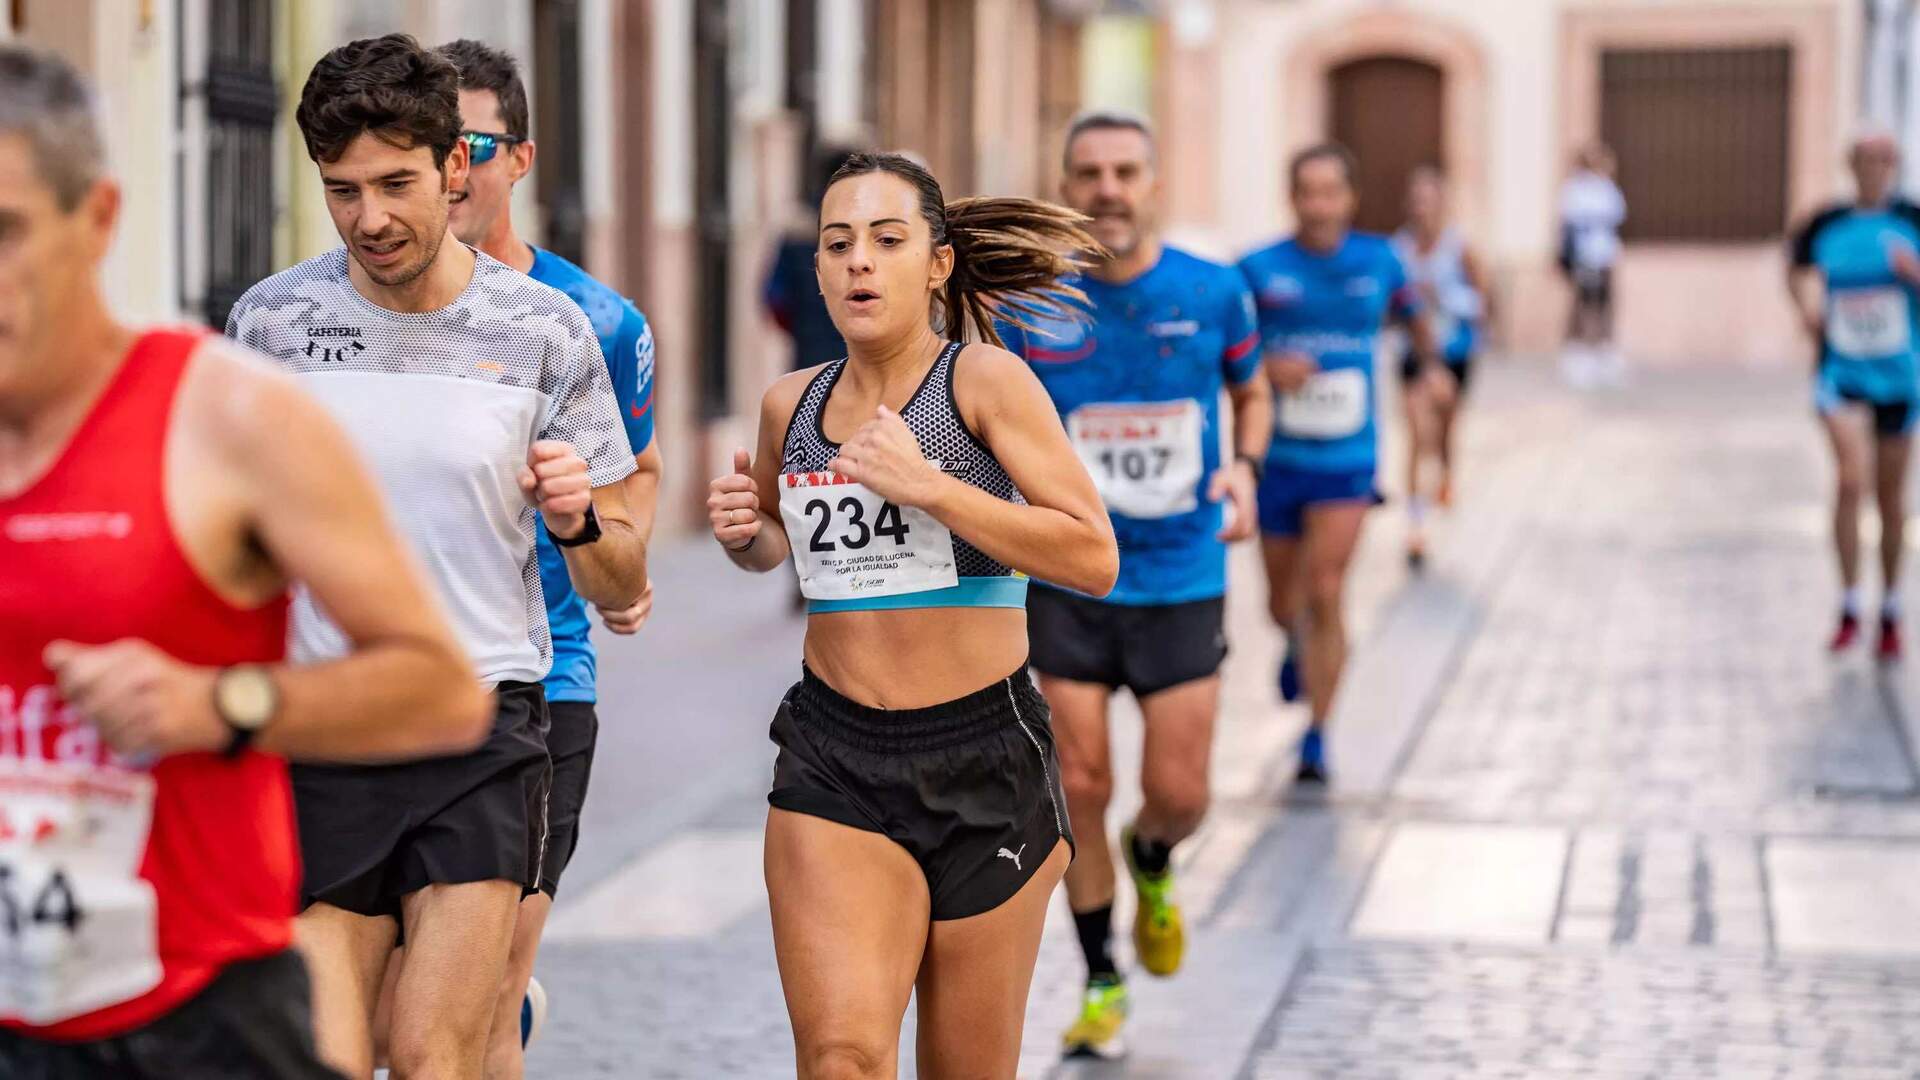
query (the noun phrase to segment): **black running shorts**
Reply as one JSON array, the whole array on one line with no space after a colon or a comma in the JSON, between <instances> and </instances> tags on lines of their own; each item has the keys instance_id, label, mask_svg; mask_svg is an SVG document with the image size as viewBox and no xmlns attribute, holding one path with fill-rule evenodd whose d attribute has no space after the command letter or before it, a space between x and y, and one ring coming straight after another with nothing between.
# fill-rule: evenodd
<instances>
[{"instance_id":1,"label":"black running shorts","mask_svg":"<svg viewBox=\"0 0 1920 1080\"><path fill-rule=\"evenodd\" d=\"M550 899L556 896L558 881L577 847L580 817L586 797L598 730L597 708L593 702L558 701L548 703L550 722L547 742L552 765L552 787L549 805L549 826L545 857L538 886Z\"/></svg>"},{"instance_id":2,"label":"black running shorts","mask_svg":"<svg viewBox=\"0 0 1920 1080\"><path fill-rule=\"evenodd\" d=\"M228 965L201 993L155 1022L121 1036L76 1043L40 1042L0 1029L0 1077L13 1080L344 1080L321 1061L316 1050L307 969L297 952L290 950L267 957Z\"/></svg>"},{"instance_id":3,"label":"black running shorts","mask_svg":"<svg viewBox=\"0 0 1920 1080\"><path fill-rule=\"evenodd\" d=\"M1011 676L960 699L922 709L884 710L861 705L840 695L810 671L787 694L773 720L769 736L779 748L769 803L774 807L889 836L917 860L926 876L933 920L959 919L991 911L1018 893L1063 838L1072 845L1047 707L1024 667Z\"/></svg>"},{"instance_id":4,"label":"black running shorts","mask_svg":"<svg viewBox=\"0 0 1920 1080\"><path fill-rule=\"evenodd\" d=\"M1455 378L1456 392L1463 394L1470 388L1474 364L1474 358L1470 356L1459 360L1448 360L1445 365ZM1409 353L1402 357L1400 365L1400 375L1403 383L1410 384L1420 378L1423 372L1423 364L1416 355Z\"/></svg>"},{"instance_id":5,"label":"black running shorts","mask_svg":"<svg viewBox=\"0 0 1920 1080\"><path fill-rule=\"evenodd\" d=\"M292 772L304 870L302 908L321 901L364 916L399 915L401 898L430 884L458 884L495 880L514 881L530 892L537 886L543 861L552 770L545 743L549 715L541 686L507 681L496 686L496 713L491 735L470 753L388 765L294 766Z\"/></svg>"},{"instance_id":6,"label":"black running shorts","mask_svg":"<svg viewBox=\"0 0 1920 1080\"><path fill-rule=\"evenodd\" d=\"M1573 275L1577 303L1583 306L1604 308L1612 303L1612 269L1607 267L1576 270Z\"/></svg>"},{"instance_id":7,"label":"black running shorts","mask_svg":"<svg viewBox=\"0 0 1920 1080\"><path fill-rule=\"evenodd\" d=\"M1216 675L1228 651L1224 630L1224 600L1217 598L1167 605L1126 605L1112 604L1037 585L1029 590L1028 606L1031 665L1043 675L1132 691L1137 698L1145 698L1181 684Z\"/></svg>"}]
</instances>

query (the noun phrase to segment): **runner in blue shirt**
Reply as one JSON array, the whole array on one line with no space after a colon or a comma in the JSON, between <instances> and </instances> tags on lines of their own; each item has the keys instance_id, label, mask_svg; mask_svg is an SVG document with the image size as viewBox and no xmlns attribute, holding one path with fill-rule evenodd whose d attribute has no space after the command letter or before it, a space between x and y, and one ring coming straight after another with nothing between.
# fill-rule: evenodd
<instances>
[{"instance_id":1,"label":"runner in blue shirt","mask_svg":"<svg viewBox=\"0 0 1920 1080\"><path fill-rule=\"evenodd\" d=\"M626 493L636 526L648 537L653 525L662 460L654 439L653 404L654 343L648 323L630 302L568 260L523 242L512 227L511 189L532 167L535 145L530 141L527 96L514 59L506 52L466 39L439 50L460 69L462 121L472 163L466 192L454 202L449 224L458 239L567 294L585 311L598 336L639 470L626 480ZM559 549L542 529L537 535L538 560L552 638L553 666L544 683L550 716L548 744L553 767L547 847L538 890L521 904L508 974L488 1056L488 1075L518 1075L522 1040L530 1038L536 1017L544 1011L544 992L530 981L538 945L560 876L575 849L597 733L596 664L585 601L576 593ZM652 590L650 582L637 604L625 611L599 611L608 629L625 635L636 632L651 610Z\"/></svg>"},{"instance_id":2,"label":"runner in blue shirt","mask_svg":"<svg viewBox=\"0 0 1920 1080\"><path fill-rule=\"evenodd\" d=\"M1840 621L1830 645L1836 653L1851 646L1859 634L1860 589L1859 510L1871 475L1881 523L1882 602L1877 653L1884 662L1901 656L1898 599L1906 514L1905 491L1914 427L1920 415L1920 385L1916 385L1916 289L1920 289L1920 209L1893 195L1900 153L1892 136L1876 133L1861 137L1852 147L1850 162L1857 184L1856 200L1819 211L1793 238L1788 282L1803 322L1820 351L1814 381L1814 403L1834 451L1838 477L1834 523L1837 554L1844 590Z\"/></svg>"},{"instance_id":3,"label":"runner in blue shirt","mask_svg":"<svg viewBox=\"0 0 1920 1080\"><path fill-rule=\"evenodd\" d=\"M1289 177L1297 234L1245 257L1240 264L1256 299L1267 371L1277 391L1275 432L1259 492L1259 514L1271 612L1288 633L1289 655L1281 677L1285 694L1294 651L1302 651L1311 722L1302 744L1298 777L1305 782L1326 781L1323 729L1335 699L1347 648L1342 606L1345 577L1367 510L1381 500L1374 487L1377 460L1375 354L1382 323L1390 317L1405 323L1424 367L1428 393L1436 401L1451 401L1454 380L1436 356L1430 327L1420 311L1405 270L1386 238L1351 230L1356 198L1354 159L1344 147L1329 143L1308 148L1292 160Z\"/></svg>"},{"instance_id":4,"label":"runner in blue shirt","mask_svg":"<svg viewBox=\"0 0 1920 1080\"><path fill-rule=\"evenodd\" d=\"M1121 554L1118 584L1103 601L1039 583L1028 594L1030 660L1052 711L1069 814L1082 845L1064 880L1090 974L1080 1014L1063 1040L1068 1056L1116 1056L1130 999L1110 946L1115 869L1105 830L1111 796L1108 701L1116 689L1130 689L1144 714L1143 807L1121 834L1121 849L1138 893L1133 932L1137 958L1151 974L1168 975L1179 969L1184 951L1184 922L1172 893L1171 849L1198 827L1209 801L1208 768L1223 657L1227 543L1251 537L1256 523L1255 488L1271 433L1271 394L1260 372L1252 298L1236 271L1164 245L1158 236L1155 143L1146 121L1126 113L1089 113L1073 121L1066 136L1063 201L1092 218L1090 230L1113 255L1073 282L1090 301L1092 325L1057 318L1007 337L1008 348L1024 357L1046 387L1109 512ZM1223 463L1220 399L1224 391L1232 402L1234 454Z\"/></svg>"},{"instance_id":5,"label":"runner in blue shirt","mask_svg":"<svg viewBox=\"0 0 1920 1080\"><path fill-rule=\"evenodd\" d=\"M779 239L762 287L761 300L768 315L792 342L792 370L816 367L845 357L846 345L832 322L815 272L815 253L819 244L813 216L832 175L852 152L845 147L827 147L816 154L804 222Z\"/></svg>"}]
</instances>

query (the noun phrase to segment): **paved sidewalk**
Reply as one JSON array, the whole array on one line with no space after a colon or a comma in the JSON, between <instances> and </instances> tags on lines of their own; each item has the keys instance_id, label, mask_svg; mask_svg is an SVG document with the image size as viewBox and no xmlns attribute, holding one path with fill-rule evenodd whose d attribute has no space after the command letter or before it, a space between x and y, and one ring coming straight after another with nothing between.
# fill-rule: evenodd
<instances>
[{"instance_id":1,"label":"paved sidewalk","mask_svg":"<svg viewBox=\"0 0 1920 1080\"><path fill-rule=\"evenodd\" d=\"M1626 390L1576 398L1534 369L1490 364L1475 389L1459 508L1439 534L1429 576L1410 584L1399 562L1400 514L1375 514L1350 596L1360 641L1332 741L1337 784L1327 797L1293 794L1286 783L1304 710L1277 705L1270 685L1278 638L1267 626L1251 551L1239 552L1229 614L1234 643L1215 765L1217 803L1205 829L1178 854L1192 941L1187 969L1173 980L1137 979L1132 1058L1119 1065L1057 1063L1053 1047L1076 998L1080 959L1062 907L1048 931L1029 1009L1023 1077L1912 1076L1920 1026L1920 788L1910 721L1919 678L1820 651L1835 588L1824 538L1825 460L1797 378L1739 371L1648 375ZM570 876L540 968L556 1011L529 1064L533 1077L779 1077L794 1071L758 872L769 711L797 656L798 621L784 615L785 581L713 574L711 553L692 546L666 557L658 625L609 656L606 730L577 876ZM1122 778L1136 774L1139 720L1127 714L1114 727Z\"/></svg>"}]
</instances>

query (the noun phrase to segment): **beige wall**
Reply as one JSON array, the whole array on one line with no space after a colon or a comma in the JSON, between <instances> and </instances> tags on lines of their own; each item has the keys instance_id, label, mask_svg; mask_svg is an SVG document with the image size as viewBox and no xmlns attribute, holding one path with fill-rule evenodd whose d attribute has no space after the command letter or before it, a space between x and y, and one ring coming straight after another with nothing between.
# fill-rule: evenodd
<instances>
[{"instance_id":1,"label":"beige wall","mask_svg":"<svg viewBox=\"0 0 1920 1080\"><path fill-rule=\"evenodd\" d=\"M1288 153L1325 133L1327 71L1343 61L1380 53L1411 56L1436 64L1446 74L1446 143L1459 219L1489 256L1504 295L1504 335L1517 350L1542 351L1555 346L1568 300L1552 266L1557 194L1571 147L1598 128L1595 51L1611 43L1698 45L1780 41L1796 48L1790 201L1797 209L1816 201L1836 183L1839 140L1855 110L1859 4L1851 0L1410 0L1389 7L1364 0L1307 0L1289 5L1260 0L1222 0L1215 43L1218 151L1211 220L1189 222L1233 249L1253 246L1289 226L1279 179ZM1798 358L1799 350L1778 284L1779 256L1772 246L1630 248L1621 269L1620 332L1628 351L1655 361ZM1278 104L1272 109L1231 107L1261 95Z\"/></svg>"},{"instance_id":2,"label":"beige wall","mask_svg":"<svg viewBox=\"0 0 1920 1080\"><path fill-rule=\"evenodd\" d=\"M429 47L462 37L474 37L507 49L521 62L523 81L533 88L533 36L530 4L477 0L276 0L276 32L280 37L282 112L279 133L283 166L278 172L281 185L277 260L288 266L339 245L339 237L325 209L316 168L308 157L292 118L303 86L314 64L331 49L354 39L396 32L410 33ZM530 177L515 188L512 208L516 225L529 238L541 236L535 179Z\"/></svg>"},{"instance_id":3,"label":"beige wall","mask_svg":"<svg viewBox=\"0 0 1920 1080\"><path fill-rule=\"evenodd\" d=\"M21 40L60 54L93 79L102 100L110 166L122 180L123 206L115 243L102 270L102 283L111 306L125 318L138 322L167 321L179 318L181 286L177 250L177 208L173 163L178 141L174 115L176 75L173 4L155 2L145 18L140 5L120 0L26 0ZM169 88L167 93L152 93L155 86Z\"/></svg>"}]
</instances>

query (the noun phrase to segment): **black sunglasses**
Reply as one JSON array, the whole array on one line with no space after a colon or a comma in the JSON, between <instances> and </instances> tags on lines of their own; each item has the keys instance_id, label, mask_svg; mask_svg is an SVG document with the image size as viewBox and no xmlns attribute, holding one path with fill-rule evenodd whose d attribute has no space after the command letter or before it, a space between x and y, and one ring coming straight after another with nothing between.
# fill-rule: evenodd
<instances>
[{"instance_id":1,"label":"black sunglasses","mask_svg":"<svg viewBox=\"0 0 1920 1080\"><path fill-rule=\"evenodd\" d=\"M491 133L466 131L461 133L461 138L468 145L470 153L470 164L478 166L492 160L503 145L512 145L528 141L523 138L501 133Z\"/></svg>"}]
</instances>

